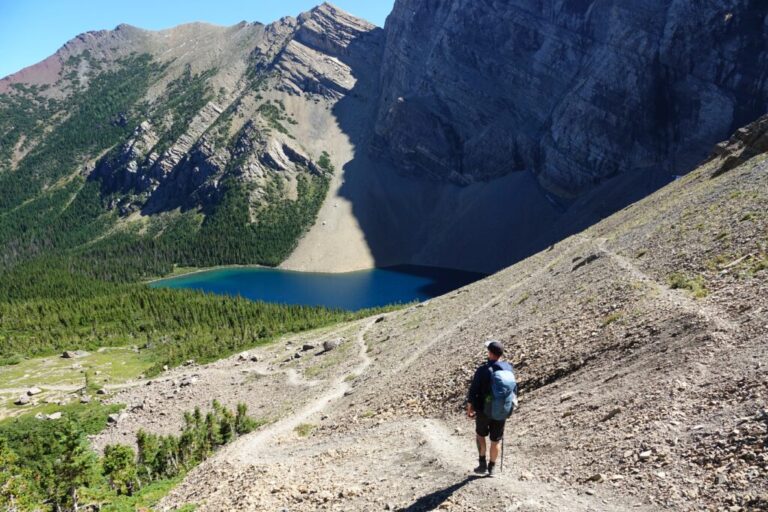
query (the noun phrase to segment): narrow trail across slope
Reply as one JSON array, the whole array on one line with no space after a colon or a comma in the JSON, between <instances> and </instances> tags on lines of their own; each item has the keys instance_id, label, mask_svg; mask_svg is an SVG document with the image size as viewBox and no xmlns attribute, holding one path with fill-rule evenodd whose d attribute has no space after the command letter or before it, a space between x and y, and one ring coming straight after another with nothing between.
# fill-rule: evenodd
<instances>
[{"instance_id":1,"label":"narrow trail across slope","mask_svg":"<svg viewBox=\"0 0 768 512\"><path fill-rule=\"evenodd\" d=\"M350 388L347 379L361 375L371 363L364 337L379 317L367 321L357 334L355 342L359 349L358 357L361 362L348 374L340 376L333 380L329 388L321 395L307 404L298 411L253 434L246 436L227 446L217 453L216 458L230 461L234 463L249 464L256 460L260 451L271 444L277 437L292 431L299 425L315 414L321 412L333 402L341 398Z\"/></svg>"},{"instance_id":2,"label":"narrow trail across slope","mask_svg":"<svg viewBox=\"0 0 768 512\"><path fill-rule=\"evenodd\" d=\"M725 313L710 305L695 301L683 293L671 289L661 284L644 272L633 263L625 257L607 248L605 238L598 238L593 241L599 251L613 260L617 265L634 279L647 285L657 292L660 299L675 307L693 315L698 316L715 326L716 330L733 333L739 330L738 326L727 318Z\"/></svg>"},{"instance_id":3,"label":"narrow trail across slope","mask_svg":"<svg viewBox=\"0 0 768 512\"><path fill-rule=\"evenodd\" d=\"M441 342L447 337L454 333L481 313L494 305L507 296L512 292L530 282L534 281L549 270L563 256L559 256L529 275L527 278L516 282L510 286L506 287L500 292L494 295L488 300L473 310L458 321L443 330L429 341L421 344L411 352L409 357L403 360L401 364L392 371L397 374L404 369L409 367L431 350L437 343ZM578 245L589 242L582 239Z\"/></svg>"}]
</instances>

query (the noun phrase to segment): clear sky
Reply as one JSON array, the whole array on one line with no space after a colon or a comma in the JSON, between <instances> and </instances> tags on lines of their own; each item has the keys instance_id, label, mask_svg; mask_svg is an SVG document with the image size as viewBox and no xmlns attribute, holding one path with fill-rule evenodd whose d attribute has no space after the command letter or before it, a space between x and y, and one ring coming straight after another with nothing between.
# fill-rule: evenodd
<instances>
[{"instance_id":1,"label":"clear sky","mask_svg":"<svg viewBox=\"0 0 768 512\"><path fill-rule=\"evenodd\" d=\"M121 22L147 29L156 30L194 21L202 21L222 25L232 25L244 20L268 23L287 15L294 16L319 4L321 0L60 0L0 0L0 77L6 76L44 59L52 54L67 41L78 34L91 30L112 29ZM393 5L394 0L333 0L331 3L355 15L382 26Z\"/></svg>"}]
</instances>

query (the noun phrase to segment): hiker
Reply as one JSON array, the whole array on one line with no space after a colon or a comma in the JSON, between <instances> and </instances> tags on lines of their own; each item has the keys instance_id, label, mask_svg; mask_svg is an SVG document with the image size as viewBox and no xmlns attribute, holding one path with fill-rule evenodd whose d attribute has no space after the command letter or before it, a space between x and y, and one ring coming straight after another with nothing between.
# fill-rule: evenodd
<instances>
[{"instance_id":1,"label":"hiker","mask_svg":"<svg viewBox=\"0 0 768 512\"><path fill-rule=\"evenodd\" d=\"M503 441L505 422L517 404L517 385L515 381L512 365L505 361L500 360L504 352L502 344L495 340L485 342L488 360L477 368L467 395L467 416L475 419L476 442L479 454L479 465L473 471L478 474L486 474L490 477L494 476L496 463L501 445ZM486 439L490 436L490 461L486 460Z\"/></svg>"}]
</instances>

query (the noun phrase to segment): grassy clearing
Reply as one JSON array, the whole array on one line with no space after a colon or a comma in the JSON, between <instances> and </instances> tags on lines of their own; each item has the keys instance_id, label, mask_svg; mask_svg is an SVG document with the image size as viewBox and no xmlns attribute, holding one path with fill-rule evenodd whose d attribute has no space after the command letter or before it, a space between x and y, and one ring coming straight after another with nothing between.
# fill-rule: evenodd
<instances>
[{"instance_id":1,"label":"grassy clearing","mask_svg":"<svg viewBox=\"0 0 768 512\"><path fill-rule=\"evenodd\" d=\"M54 356L21 360L17 365L3 367L0 373L0 389L26 389L35 386L41 388L43 392L33 397L31 405L18 406L13 403L21 393L17 391L0 394L0 419L40 413L49 414L62 410L62 405L47 402L59 401L63 403L77 399L74 395L77 389L87 386L91 394L108 384L122 384L137 378L153 365L153 359L147 353L138 353L126 348L108 348L77 359L66 359Z\"/></svg>"},{"instance_id":2,"label":"grassy clearing","mask_svg":"<svg viewBox=\"0 0 768 512\"><path fill-rule=\"evenodd\" d=\"M100 385L107 384L119 384L136 378L150 368L154 362L147 352L138 353L128 348L105 348L81 358L65 359L59 356L25 359L14 365L5 367L0 374L0 388L19 388L37 386L45 390L46 386L72 386L84 384L86 372L92 384Z\"/></svg>"}]
</instances>

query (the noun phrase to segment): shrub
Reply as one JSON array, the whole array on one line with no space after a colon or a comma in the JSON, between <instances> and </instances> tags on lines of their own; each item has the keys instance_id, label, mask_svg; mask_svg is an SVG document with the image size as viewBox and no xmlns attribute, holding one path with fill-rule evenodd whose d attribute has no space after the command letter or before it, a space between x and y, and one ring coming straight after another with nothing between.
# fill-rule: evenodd
<instances>
[{"instance_id":1,"label":"shrub","mask_svg":"<svg viewBox=\"0 0 768 512\"><path fill-rule=\"evenodd\" d=\"M675 272L668 277L668 282L671 289L682 289L687 290L692 293L694 297L699 298L707 297L708 291L705 284L704 278L701 276L690 277L683 273Z\"/></svg>"}]
</instances>

